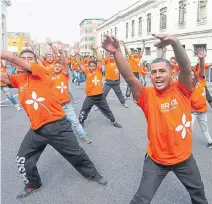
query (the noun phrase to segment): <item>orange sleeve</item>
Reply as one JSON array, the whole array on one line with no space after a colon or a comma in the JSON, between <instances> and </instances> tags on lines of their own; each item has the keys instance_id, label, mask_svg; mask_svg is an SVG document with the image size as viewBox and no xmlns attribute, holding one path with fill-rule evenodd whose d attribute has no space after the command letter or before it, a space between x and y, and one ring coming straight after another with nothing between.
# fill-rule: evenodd
<instances>
[{"instance_id":1,"label":"orange sleeve","mask_svg":"<svg viewBox=\"0 0 212 204\"><path fill-rule=\"evenodd\" d=\"M143 88L140 95L138 100L137 103L138 106L142 108L141 109L145 112L143 113L147 113L148 109L148 95L150 94L148 94L151 88L149 87L143 87Z\"/></svg>"},{"instance_id":2,"label":"orange sleeve","mask_svg":"<svg viewBox=\"0 0 212 204\"><path fill-rule=\"evenodd\" d=\"M105 60L105 64L107 64L111 61L110 60L109 58L105 58L104 62Z\"/></svg>"},{"instance_id":3,"label":"orange sleeve","mask_svg":"<svg viewBox=\"0 0 212 204\"><path fill-rule=\"evenodd\" d=\"M179 81L176 82L176 87L181 91L179 92L183 93L183 95L189 98L191 97L192 91L183 86Z\"/></svg>"},{"instance_id":4,"label":"orange sleeve","mask_svg":"<svg viewBox=\"0 0 212 204\"><path fill-rule=\"evenodd\" d=\"M42 78L43 77L47 77L45 76L49 74L48 73L46 69L43 68L45 67L43 67L38 64L31 64L32 74L33 75L38 76Z\"/></svg>"},{"instance_id":5,"label":"orange sleeve","mask_svg":"<svg viewBox=\"0 0 212 204\"><path fill-rule=\"evenodd\" d=\"M212 64L205 64L204 67L206 71L211 65Z\"/></svg>"},{"instance_id":6,"label":"orange sleeve","mask_svg":"<svg viewBox=\"0 0 212 204\"><path fill-rule=\"evenodd\" d=\"M9 76L8 74L10 81L11 85L15 88L18 88L19 87L20 75L18 74L10 74Z\"/></svg>"},{"instance_id":7,"label":"orange sleeve","mask_svg":"<svg viewBox=\"0 0 212 204\"><path fill-rule=\"evenodd\" d=\"M130 54L129 56L129 60L135 59L134 58L134 56Z\"/></svg>"},{"instance_id":8,"label":"orange sleeve","mask_svg":"<svg viewBox=\"0 0 212 204\"><path fill-rule=\"evenodd\" d=\"M205 86L206 84L206 77L203 77L199 75L198 74L197 78L199 82Z\"/></svg>"}]
</instances>

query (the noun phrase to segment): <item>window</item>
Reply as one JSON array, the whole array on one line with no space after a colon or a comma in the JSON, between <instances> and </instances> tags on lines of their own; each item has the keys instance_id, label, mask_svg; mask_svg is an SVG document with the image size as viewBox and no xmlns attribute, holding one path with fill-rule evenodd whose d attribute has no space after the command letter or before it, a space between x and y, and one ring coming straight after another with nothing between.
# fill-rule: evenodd
<instances>
[{"instance_id":1,"label":"window","mask_svg":"<svg viewBox=\"0 0 212 204\"><path fill-rule=\"evenodd\" d=\"M107 35L109 35L109 31L107 31Z\"/></svg>"},{"instance_id":2,"label":"window","mask_svg":"<svg viewBox=\"0 0 212 204\"><path fill-rule=\"evenodd\" d=\"M134 37L135 33L135 20L132 20L132 37Z\"/></svg>"},{"instance_id":3,"label":"window","mask_svg":"<svg viewBox=\"0 0 212 204\"><path fill-rule=\"evenodd\" d=\"M139 18L138 31L138 35L141 35L142 33L142 17Z\"/></svg>"},{"instance_id":4,"label":"window","mask_svg":"<svg viewBox=\"0 0 212 204\"><path fill-rule=\"evenodd\" d=\"M93 33L94 32L93 28L88 28L87 31L87 33Z\"/></svg>"},{"instance_id":5,"label":"window","mask_svg":"<svg viewBox=\"0 0 212 204\"><path fill-rule=\"evenodd\" d=\"M88 40L86 35L85 37L85 41L87 41Z\"/></svg>"},{"instance_id":6,"label":"window","mask_svg":"<svg viewBox=\"0 0 212 204\"><path fill-rule=\"evenodd\" d=\"M93 36L87 38L89 39L87 40L91 41L95 41L95 37L91 37Z\"/></svg>"},{"instance_id":7,"label":"window","mask_svg":"<svg viewBox=\"0 0 212 204\"><path fill-rule=\"evenodd\" d=\"M17 46L17 42L13 42L13 46Z\"/></svg>"},{"instance_id":8,"label":"window","mask_svg":"<svg viewBox=\"0 0 212 204\"><path fill-rule=\"evenodd\" d=\"M115 27L115 37L117 37L117 27Z\"/></svg>"},{"instance_id":9,"label":"window","mask_svg":"<svg viewBox=\"0 0 212 204\"><path fill-rule=\"evenodd\" d=\"M85 44L85 49L87 49L87 44Z\"/></svg>"},{"instance_id":10,"label":"window","mask_svg":"<svg viewBox=\"0 0 212 204\"><path fill-rule=\"evenodd\" d=\"M203 23L206 22L207 18L207 0L202 0L198 1L198 15L197 22Z\"/></svg>"},{"instance_id":11,"label":"window","mask_svg":"<svg viewBox=\"0 0 212 204\"><path fill-rule=\"evenodd\" d=\"M167 19L167 7L160 9L160 30L162 30L166 29Z\"/></svg>"},{"instance_id":12,"label":"window","mask_svg":"<svg viewBox=\"0 0 212 204\"><path fill-rule=\"evenodd\" d=\"M91 45L90 43L88 46L89 49L92 49L93 47L92 43Z\"/></svg>"},{"instance_id":13,"label":"window","mask_svg":"<svg viewBox=\"0 0 212 204\"><path fill-rule=\"evenodd\" d=\"M147 15L147 33L150 33L151 31L151 13Z\"/></svg>"},{"instance_id":14,"label":"window","mask_svg":"<svg viewBox=\"0 0 212 204\"><path fill-rule=\"evenodd\" d=\"M103 35L101 33L101 43L103 40Z\"/></svg>"},{"instance_id":15,"label":"window","mask_svg":"<svg viewBox=\"0 0 212 204\"><path fill-rule=\"evenodd\" d=\"M113 34L113 30L111 28L110 33L112 36Z\"/></svg>"},{"instance_id":16,"label":"window","mask_svg":"<svg viewBox=\"0 0 212 204\"><path fill-rule=\"evenodd\" d=\"M182 46L185 50L185 45L183 45Z\"/></svg>"},{"instance_id":17,"label":"window","mask_svg":"<svg viewBox=\"0 0 212 204\"><path fill-rule=\"evenodd\" d=\"M151 55L151 52L150 47L145 47L145 55Z\"/></svg>"},{"instance_id":18,"label":"window","mask_svg":"<svg viewBox=\"0 0 212 204\"><path fill-rule=\"evenodd\" d=\"M186 24L186 7L185 0L183 0L179 2L179 25L181 26Z\"/></svg>"},{"instance_id":19,"label":"window","mask_svg":"<svg viewBox=\"0 0 212 204\"><path fill-rule=\"evenodd\" d=\"M128 38L128 23L126 23L126 38Z\"/></svg>"},{"instance_id":20,"label":"window","mask_svg":"<svg viewBox=\"0 0 212 204\"><path fill-rule=\"evenodd\" d=\"M197 49L199 49L208 50L205 48L207 48L206 44L197 44L193 45L194 47L194 56L197 56Z\"/></svg>"}]
</instances>

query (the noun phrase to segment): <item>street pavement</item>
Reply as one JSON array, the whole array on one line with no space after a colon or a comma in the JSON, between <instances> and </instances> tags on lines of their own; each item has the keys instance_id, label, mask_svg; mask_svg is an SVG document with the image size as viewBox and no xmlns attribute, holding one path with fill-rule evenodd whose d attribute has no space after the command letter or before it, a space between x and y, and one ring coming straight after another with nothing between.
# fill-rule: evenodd
<instances>
[{"instance_id":1,"label":"street pavement","mask_svg":"<svg viewBox=\"0 0 212 204\"><path fill-rule=\"evenodd\" d=\"M49 146L45 150L41 156L37 164L39 172L43 182L43 189L22 200L17 200L16 195L24 186L17 169L16 162L16 155L22 140L29 128L29 121L24 111L18 111L7 102L3 103L10 106L2 106L1 111L1 200L2 204L17 204L21 203L26 204L128 204L136 191L139 185L142 173L143 162L147 143L146 123L144 115L140 108L135 105L131 99L126 102L131 106L127 109L121 106L112 89L108 97L108 103L116 118L124 127L120 129L113 127L109 120L103 116L100 111L94 111L94 106L85 122L85 128L93 142L92 144L85 144L79 140L80 145L83 147L100 172L108 180L108 184L104 187L93 182L88 181L81 176L56 150ZM212 150L206 148L206 142L202 135L198 123L195 124L193 136L193 153L199 167L204 185L209 204L212 204ZM152 204L191 204L189 195L183 186L171 171L163 182L153 199ZM78 115L85 96L84 91L84 83L80 88L76 88L73 84L73 92L75 96L79 101L74 106ZM208 118L209 130L212 136L212 109L209 107ZM125 82L122 82L122 89L125 93L126 87ZM12 91L13 95L18 94L14 88ZM4 93L2 95L2 102L5 98Z\"/></svg>"}]
</instances>

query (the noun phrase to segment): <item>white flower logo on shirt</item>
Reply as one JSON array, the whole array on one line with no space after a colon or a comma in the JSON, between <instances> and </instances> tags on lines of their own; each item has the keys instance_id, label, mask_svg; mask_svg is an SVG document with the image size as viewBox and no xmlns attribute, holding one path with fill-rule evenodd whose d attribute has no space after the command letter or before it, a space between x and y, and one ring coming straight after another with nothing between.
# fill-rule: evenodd
<instances>
[{"instance_id":1,"label":"white flower logo on shirt","mask_svg":"<svg viewBox=\"0 0 212 204\"><path fill-rule=\"evenodd\" d=\"M175 130L175 131L180 132L178 131L182 131L182 134L181 135L183 140L186 136L186 132L187 130L190 134L189 130L186 129L189 128L191 124L191 122L190 121L186 121L186 116L187 115L183 114L182 119L182 124L178 125Z\"/></svg>"},{"instance_id":2,"label":"white flower logo on shirt","mask_svg":"<svg viewBox=\"0 0 212 204\"><path fill-rule=\"evenodd\" d=\"M114 70L116 74L120 71L116 68L115 70Z\"/></svg>"},{"instance_id":3,"label":"white flower logo on shirt","mask_svg":"<svg viewBox=\"0 0 212 204\"><path fill-rule=\"evenodd\" d=\"M63 93L66 88L67 90L67 86L64 86L64 82L61 82L61 85L56 87L57 89L61 89L61 93Z\"/></svg>"},{"instance_id":4,"label":"white flower logo on shirt","mask_svg":"<svg viewBox=\"0 0 212 204\"><path fill-rule=\"evenodd\" d=\"M25 103L28 105L33 105L33 107L37 112L39 105L43 106L51 115L51 113L47 107L40 102L46 101L45 100L45 98L41 97L37 97L37 95L35 91L33 91L32 94L32 99L26 101Z\"/></svg>"},{"instance_id":5,"label":"white flower logo on shirt","mask_svg":"<svg viewBox=\"0 0 212 204\"><path fill-rule=\"evenodd\" d=\"M95 84L96 87L98 83L99 85L100 81L95 75L94 80L91 81Z\"/></svg>"}]
</instances>

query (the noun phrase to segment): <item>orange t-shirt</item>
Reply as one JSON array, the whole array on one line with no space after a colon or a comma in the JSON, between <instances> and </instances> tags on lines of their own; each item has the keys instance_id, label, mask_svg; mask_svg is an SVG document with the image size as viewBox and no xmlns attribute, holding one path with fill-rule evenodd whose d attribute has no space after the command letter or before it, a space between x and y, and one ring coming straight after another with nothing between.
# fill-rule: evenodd
<instances>
[{"instance_id":1,"label":"orange t-shirt","mask_svg":"<svg viewBox=\"0 0 212 204\"><path fill-rule=\"evenodd\" d=\"M71 98L69 93L68 86L69 75L63 72L62 72L58 74L57 74L53 72L51 75L51 77L54 82L55 95L57 96L58 100L61 103L59 104L64 104L71 101Z\"/></svg>"},{"instance_id":2,"label":"orange t-shirt","mask_svg":"<svg viewBox=\"0 0 212 204\"><path fill-rule=\"evenodd\" d=\"M22 106L26 112L30 120L31 124L31 128L35 130L46 124L57 120L63 118L65 114L61 105L57 99L57 97L54 93L53 82L50 76L46 72L44 68L37 64L32 64L31 68L32 70L32 74L28 74L22 73L21 74L9 75L10 80L11 84L14 88L18 88L18 92L19 100Z\"/></svg>"},{"instance_id":3,"label":"orange t-shirt","mask_svg":"<svg viewBox=\"0 0 212 204\"><path fill-rule=\"evenodd\" d=\"M207 106L206 99L205 84L206 86L206 79L201 77L199 74L197 77L198 78L198 82L196 84L191 97L191 103L192 111L201 112L206 112L208 108Z\"/></svg>"},{"instance_id":4,"label":"orange t-shirt","mask_svg":"<svg viewBox=\"0 0 212 204\"><path fill-rule=\"evenodd\" d=\"M74 56L71 61L72 66L72 70L77 71L79 69L78 66L77 62Z\"/></svg>"},{"instance_id":5,"label":"orange t-shirt","mask_svg":"<svg viewBox=\"0 0 212 204\"><path fill-rule=\"evenodd\" d=\"M141 66L140 76L146 76L148 71L147 67L145 66Z\"/></svg>"},{"instance_id":6,"label":"orange t-shirt","mask_svg":"<svg viewBox=\"0 0 212 204\"><path fill-rule=\"evenodd\" d=\"M90 69L85 69L84 73L86 77L86 87L85 91L88 97L89 96L93 96L98 95L103 93L102 84L102 72L100 67L97 67L95 71L92 73L88 70Z\"/></svg>"},{"instance_id":7,"label":"orange t-shirt","mask_svg":"<svg viewBox=\"0 0 212 204\"><path fill-rule=\"evenodd\" d=\"M53 72L54 70L54 66L56 62L55 60L51 63L46 62L48 61L44 61L41 63L45 66L43 67L46 67L48 71Z\"/></svg>"},{"instance_id":8,"label":"orange t-shirt","mask_svg":"<svg viewBox=\"0 0 212 204\"><path fill-rule=\"evenodd\" d=\"M200 65L199 64L194 66L194 71L195 75L197 75L198 77L200 69ZM204 64L204 69L205 67L204 74L205 76L206 74L206 70L212 65L208 64Z\"/></svg>"},{"instance_id":9,"label":"orange t-shirt","mask_svg":"<svg viewBox=\"0 0 212 204\"><path fill-rule=\"evenodd\" d=\"M184 87L178 82L171 85L168 89L163 91L164 92L159 92L152 87L143 87L143 89L137 103L142 109L145 115L148 125L148 143L147 154L157 163L164 165L171 165L179 163L184 161L189 158L192 152L192 148L191 109L191 96L192 92Z\"/></svg>"},{"instance_id":10,"label":"orange t-shirt","mask_svg":"<svg viewBox=\"0 0 212 204\"><path fill-rule=\"evenodd\" d=\"M129 63L131 68L133 72L139 72L139 74L141 70L140 63L139 65L140 59L143 57L141 56L135 57L132 55L130 55L129 58Z\"/></svg>"},{"instance_id":11,"label":"orange t-shirt","mask_svg":"<svg viewBox=\"0 0 212 204\"><path fill-rule=\"evenodd\" d=\"M116 62L115 61L111 61L108 57L106 60L105 58L105 67L106 65L105 78L107 80L119 80L119 72L117 68Z\"/></svg>"},{"instance_id":12,"label":"orange t-shirt","mask_svg":"<svg viewBox=\"0 0 212 204\"><path fill-rule=\"evenodd\" d=\"M6 66L3 65L1 61L1 71L2 73L6 73L7 71ZM0 86L6 86L8 85L0 81Z\"/></svg>"}]
</instances>

